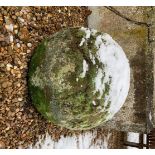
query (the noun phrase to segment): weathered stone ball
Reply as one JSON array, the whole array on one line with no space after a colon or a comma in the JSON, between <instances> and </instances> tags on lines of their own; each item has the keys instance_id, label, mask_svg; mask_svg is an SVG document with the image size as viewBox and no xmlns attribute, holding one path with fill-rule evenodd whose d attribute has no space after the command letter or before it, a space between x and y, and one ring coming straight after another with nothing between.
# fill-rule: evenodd
<instances>
[{"instance_id":1,"label":"weathered stone ball","mask_svg":"<svg viewBox=\"0 0 155 155\"><path fill-rule=\"evenodd\" d=\"M33 104L40 113L48 120L59 126L74 130L84 130L93 128L102 125L113 117L117 113L124 103L128 93L130 80L130 70L127 58L121 47L106 33L97 32L95 29L83 28L68 28L61 30L42 42L35 50L29 65L28 82L29 90Z\"/></svg>"}]
</instances>

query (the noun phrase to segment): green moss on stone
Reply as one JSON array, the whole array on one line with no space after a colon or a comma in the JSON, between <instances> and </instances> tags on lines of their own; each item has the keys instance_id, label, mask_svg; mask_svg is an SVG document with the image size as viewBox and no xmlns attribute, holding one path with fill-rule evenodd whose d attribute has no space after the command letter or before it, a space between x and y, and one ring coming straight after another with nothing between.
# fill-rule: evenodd
<instances>
[{"instance_id":1,"label":"green moss on stone","mask_svg":"<svg viewBox=\"0 0 155 155\"><path fill-rule=\"evenodd\" d=\"M78 28L69 28L58 32L48 39L43 42L37 47L33 56L30 63L29 72L29 88L31 97L34 105L41 114L47 119L58 125L74 130L84 130L96 127L107 120L108 113L109 103L105 111L99 110L99 107L104 108L105 95L109 94L109 87L110 89L108 82L105 86L105 90L103 94L99 100L100 93L98 92L94 93L95 87L94 79L95 78L99 67L104 71L104 65L100 62L98 60L95 54L97 50L95 43L96 36L100 34L100 33L90 37L81 47L79 45L83 37L85 37L85 33ZM81 78L80 75L83 71L83 61L85 60L89 67L88 71L86 73L85 77ZM90 49L94 56L96 64L94 65L90 58ZM93 105L92 101L96 101L96 105Z\"/></svg>"},{"instance_id":2,"label":"green moss on stone","mask_svg":"<svg viewBox=\"0 0 155 155\"><path fill-rule=\"evenodd\" d=\"M45 56L46 46L47 40L44 41L38 45L39 46L35 49L34 54L30 62L29 69L29 76L31 76L34 72L39 65L40 67L40 65L43 60Z\"/></svg>"}]
</instances>

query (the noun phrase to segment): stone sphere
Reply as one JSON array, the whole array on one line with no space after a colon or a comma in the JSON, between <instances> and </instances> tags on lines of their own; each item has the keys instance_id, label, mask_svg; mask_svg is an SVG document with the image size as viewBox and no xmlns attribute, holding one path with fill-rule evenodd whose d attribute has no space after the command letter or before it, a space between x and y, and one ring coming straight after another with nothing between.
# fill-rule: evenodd
<instances>
[{"instance_id":1,"label":"stone sphere","mask_svg":"<svg viewBox=\"0 0 155 155\"><path fill-rule=\"evenodd\" d=\"M28 82L29 90L32 101L37 110L49 121L50 121L57 125L73 130L84 130L93 128L102 125L113 117L120 109L124 103L128 93L130 80L130 69L127 57L120 46L106 33L97 32L96 30L82 27L82 28L77 27L75 28L68 28L61 30L42 42L35 50L29 65Z\"/></svg>"}]
</instances>

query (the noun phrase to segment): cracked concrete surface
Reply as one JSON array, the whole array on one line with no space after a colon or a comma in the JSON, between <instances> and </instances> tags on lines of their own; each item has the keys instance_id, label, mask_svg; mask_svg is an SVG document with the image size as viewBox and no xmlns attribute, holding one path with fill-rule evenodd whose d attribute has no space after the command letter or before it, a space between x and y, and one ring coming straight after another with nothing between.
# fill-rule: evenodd
<instances>
[{"instance_id":1,"label":"cracked concrete surface","mask_svg":"<svg viewBox=\"0 0 155 155\"><path fill-rule=\"evenodd\" d=\"M132 19L134 17L127 17L129 16L124 14L126 13L121 13L123 12L119 11L113 7L109 6L110 7L106 6L104 7L106 8L114 13L114 14L119 16L128 21L133 23L137 25L142 25L147 26L151 25L144 21L139 21L139 18L138 20ZM136 14L139 9L137 8L135 12Z\"/></svg>"},{"instance_id":2,"label":"cracked concrete surface","mask_svg":"<svg viewBox=\"0 0 155 155\"><path fill-rule=\"evenodd\" d=\"M153 54L155 54L155 44L154 39L155 35L155 11L154 7L88 7L93 12L88 18L88 24L90 28L94 28L100 31L105 32L109 34L121 45L125 52L130 62L131 72L131 80L129 94L126 101L124 105L121 109L115 116L115 117L103 127L113 129L124 131L138 132L142 132L147 133L153 127L154 123L155 111L155 105L153 101L153 88L154 90L153 83ZM150 115L151 113L152 120L150 120ZM155 71L155 65L154 68Z\"/></svg>"}]
</instances>

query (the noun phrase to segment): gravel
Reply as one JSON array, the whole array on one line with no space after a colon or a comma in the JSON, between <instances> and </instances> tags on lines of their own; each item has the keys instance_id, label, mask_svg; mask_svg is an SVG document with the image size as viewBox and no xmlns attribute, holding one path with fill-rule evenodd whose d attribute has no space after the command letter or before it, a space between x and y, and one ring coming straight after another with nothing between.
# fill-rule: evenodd
<instances>
[{"instance_id":1,"label":"gravel","mask_svg":"<svg viewBox=\"0 0 155 155\"><path fill-rule=\"evenodd\" d=\"M33 106L29 97L28 92L27 83L27 79L28 63L33 53L33 49L45 38L50 35L58 31L63 28L67 27L82 26L87 26L87 16L91 13L86 7L0 7L0 148L27 148L31 145L33 147L40 137L45 137L47 131L54 141L58 141L61 136L65 136L63 137L80 134L78 131L73 133L69 130L59 127L47 122L36 110ZM109 140L109 148L122 148L122 144L123 136L121 132L117 132L112 130L97 129L97 137L92 141L96 142L98 138L104 138L104 135L110 131L112 135ZM93 130L89 131L93 133Z\"/></svg>"},{"instance_id":2,"label":"gravel","mask_svg":"<svg viewBox=\"0 0 155 155\"><path fill-rule=\"evenodd\" d=\"M26 148L37 141L39 136L45 136L45 133L48 132L56 142L60 137L60 135L72 135L73 133L66 129L58 127L52 124L47 122L36 110L33 106L29 97L28 92L27 83L27 79L28 63L33 53L33 49L37 46L39 42L48 36L53 34L61 29L66 27L83 26L87 26L86 19L90 12L86 7L0 7L0 63L0 148Z\"/></svg>"}]
</instances>

